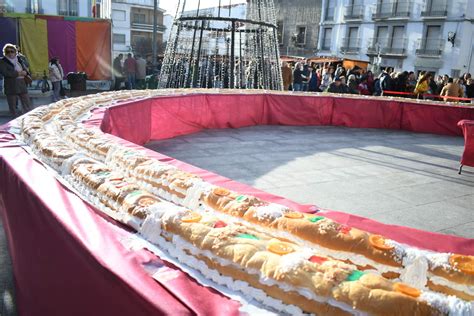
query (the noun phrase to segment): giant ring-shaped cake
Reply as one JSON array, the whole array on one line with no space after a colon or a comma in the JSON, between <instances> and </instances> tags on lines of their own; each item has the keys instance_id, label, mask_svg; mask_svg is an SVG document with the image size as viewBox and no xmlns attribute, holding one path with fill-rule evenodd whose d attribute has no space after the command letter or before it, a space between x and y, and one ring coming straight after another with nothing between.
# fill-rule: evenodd
<instances>
[{"instance_id":1,"label":"giant ring-shaped cake","mask_svg":"<svg viewBox=\"0 0 474 316\"><path fill-rule=\"evenodd\" d=\"M428 112L456 122L462 118L474 118L474 112L468 107L450 107L392 99L383 102L370 98L317 96L227 91L158 90L150 91L113 92L64 100L33 110L21 119L19 134L29 150L77 191L79 195L105 214L133 228L143 237L185 265L190 265L215 282L251 296L275 311L291 314L343 315L350 314L391 315L474 315L474 256L428 251L400 243L383 236L340 224L317 213L303 213L284 205L273 203L220 186L213 185L197 175L162 161L151 158L139 149L129 147L102 131L107 132L141 145L152 139L163 139L212 127L239 127L259 124L326 125L391 128L452 134L459 133L449 124L436 120L431 124L420 125L419 120ZM100 119L102 130L82 122L92 109L105 108L119 102L127 102L108 108ZM430 111L420 112L424 105ZM361 106L372 110L361 112Z\"/></svg>"}]
</instances>

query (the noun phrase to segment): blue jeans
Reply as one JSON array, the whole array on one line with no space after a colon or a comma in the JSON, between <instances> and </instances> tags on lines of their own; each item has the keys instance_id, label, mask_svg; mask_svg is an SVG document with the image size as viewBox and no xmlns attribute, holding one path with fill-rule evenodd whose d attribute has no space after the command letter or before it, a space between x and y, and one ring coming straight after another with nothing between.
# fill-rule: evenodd
<instances>
[{"instance_id":1,"label":"blue jeans","mask_svg":"<svg viewBox=\"0 0 474 316\"><path fill-rule=\"evenodd\" d=\"M293 83L293 91L304 91L302 90L303 86L302 83Z\"/></svg>"},{"instance_id":2,"label":"blue jeans","mask_svg":"<svg viewBox=\"0 0 474 316\"><path fill-rule=\"evenodd\" d=\"M136 86L135 80L136 76L135 73L129 73L127 74L128 88L129 90L134 89Z\"/></svg>"},{"instance_id":3,"label":"blue jeans","mask_svg":"<svg viewBox=\"0 0 474 316\"><path fill-rule=\"evenodd\" d=\"M55 82L52 82L53 88L53 101L59 101L61 99L60 92L61 82L59 81Z\"/></svg>"}]
</instances>

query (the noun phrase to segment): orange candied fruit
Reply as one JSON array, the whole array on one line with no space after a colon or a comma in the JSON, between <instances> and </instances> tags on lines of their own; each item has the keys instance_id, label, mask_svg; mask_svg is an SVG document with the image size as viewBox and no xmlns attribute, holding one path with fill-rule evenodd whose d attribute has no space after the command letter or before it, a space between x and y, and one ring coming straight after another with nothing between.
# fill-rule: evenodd
<instances>
[{"instance_id":1,"label":"orange candied fruit","mask_svg":"<svg viewBox=\"0 0 474 316\"><path fill-rule=\"evenodd\" d=\"M455 254L450 257L449 261L452 267L458 269L467 274L474 275L474 256L460 255Z\"/></svg>"},{"instance_id":2,"label":"orange candied fruit","mask_svg":"<svg viewBox=\"0 0 474 316\"><path fill-rule=\"evenodd\" d=\"M189 212L181 218L181 221L185 223L196 223L200 221L201 221L202 217L201 215L195 212Z\"/></svg>"},{"instance_id":3,"label":"orange candied fruit","mask_svg":"<svg viewBox=\"0 0 474 316\"><path fill-rule=\"evenodd\" d=\"M149 197L144 197L140 199L139 200L137 204L142 207L147 207L152 205L158 202L156 199Z\"/></svg>"},{"instance_id":4,"label":"orange candied fruit","mask_svg":"<svg viewBox=\"0 0 474 316\"><path fill-rule=\"evenodd\" d=\"M267 246L267 250L273 253L280 255L285 255L294 252L295 250L291 244L286 242L276 241L271 241Z\"/></svg>"},{"instance_id":5,"label":"orange candied fruit","mask_svg":"<svg viewBox=\"0 0 474 316\"><path fill-rule=\"evenodd\" d=\"M391 250L394 248L393 246L386 243L386 239L383 236L379 235L371 235L369 238L369 242L373 247L377 249L386 251L387 250Z\"/></svg>"},{"instance_id":6,"label":"orange candied fruit","mask_svg":"<svg viewBox=\"0 0 474 316\"><path fill-rule=\"evenodd\" d=\"M213 191L214 194L220 196L228 196L230 193L230 191L224 188L218 187L219 188L215 188Z\"/></svg>"},{"instance_id":7,"label":"orange candied fruit","mask_svg":"<svg viewBox=\"0 0 474 316\"><path fill-rule=\"evenodd\" d=\"M421 295L421 291L415 288L409 286L405 284L397 282L398 283L394 283L393 287L395 291L412 297L416 298L420 296Z\"/></svg>"},{"instance_id":8,"label":"orange candied fruit","mask_svg":"<svg viewBox=\"0 0 474 316\"><path fill-rule=\"evenodd\" d=\"M303 214L299 212L291 211L292 212L288 212L284 214L285 217L291 219L300 219L304 217L304 215Z\"/></svg>"}]
</instances>

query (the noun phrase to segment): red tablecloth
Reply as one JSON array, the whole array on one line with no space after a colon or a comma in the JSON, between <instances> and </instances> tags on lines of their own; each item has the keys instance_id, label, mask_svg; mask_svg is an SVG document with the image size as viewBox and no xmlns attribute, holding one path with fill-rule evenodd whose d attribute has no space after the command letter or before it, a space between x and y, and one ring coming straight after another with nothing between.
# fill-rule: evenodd
<instances>
[{"instance_id":1,"label":"red tablecloth","mask_svg":"<svg viewBox=\"0 0 474 316\"><path fill-rule=\"evenodd\" d=\"M465 142L465 146L463 155L461 159L461 164L464 165L474 167L474 120L462 120L457 124L462 129L464 136Z\"/></svg>"},{"instance_id":2,"label":"red tablecloth","mask_svg":"<svg viewBox=\"0 0 474 316\"><path fill-rule=\"evenodd\" d=\"M200 286L183 273L171 267L174 277L161 279L158 283L145 272L144 265L163 266L163 262L146 251L128 251L119 241L132 233L121 225L101 216L77 197L65 189L43 167L19 147L0 148L0 209L11 253L17 291L18 309L21 315L88 315L92 314L111 315L201 314L210 315L231 315L237 313L238 304L207 288ZM91 126L98 126L102 121L102 127L114 134L142 145L151 139L162 139L210 128L238 127L260 124L308 124L308 120L316 124L336 123L342 125L351 123L366 127L398 128L396 121L403 120L394 103L384 104L374 114L360 113L355 118L349 106L340 100L333 100L329 97L318 98L286 96L281 98L273 95L231 96L198 95L194 96L158 98L116 106L105 112L99 109L86 123ZM474 255L474 240L420 231L413 229L383 224L348 214L329 211L324 215L347 225L382 234L400 242L437 251ZM307 212L313 210L312 205L300 205L280 197L274 196L152 151L146 150L150 155L201 176L207 181ZM358 111L378 106L372 101L357 104ZM469 109L453 107L454 117L460 116L459 111L473 115ZM133 148L143 148L110 135L113 139ZM451 129L443 129L444 124L434 124L438 130L452 135ZM409 128L418 129L415 124ZM376 123L381 116L384 120Z\"/></svg>"}]
</instances>

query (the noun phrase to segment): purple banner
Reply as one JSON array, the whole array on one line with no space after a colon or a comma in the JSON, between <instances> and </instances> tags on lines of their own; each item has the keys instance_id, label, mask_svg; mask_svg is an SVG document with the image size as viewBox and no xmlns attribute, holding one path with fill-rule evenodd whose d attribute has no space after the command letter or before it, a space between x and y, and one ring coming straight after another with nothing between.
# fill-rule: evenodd
<instances>
[{"instance_id":1,"label":"purple banner","mask_svg":"<svg viewBox=\"0 0 474 316\"><path fill-rule=\"evenodd\" d=\"M15 18L1 17L0 18L0 57L3 57L3 46L8 43L15 44L15 45L19 42L17 41L18 35L17 37L18 32L17 21Z\"/></svg>"},{"instance_id":2,"label":"purple banner","mask_svg":"<svg viewBox=\"0 0 474 316\"><path fill-rule=\"evenodd\" d=\"M77 70L76 61L76 33L75 22L71 21L51 20L47 20L48 40L48 50L49 58L55 57L59 57L59 59L64 71L64 75L66 76L68 72L74 72Z\"/></svg>"}]
</instances>

